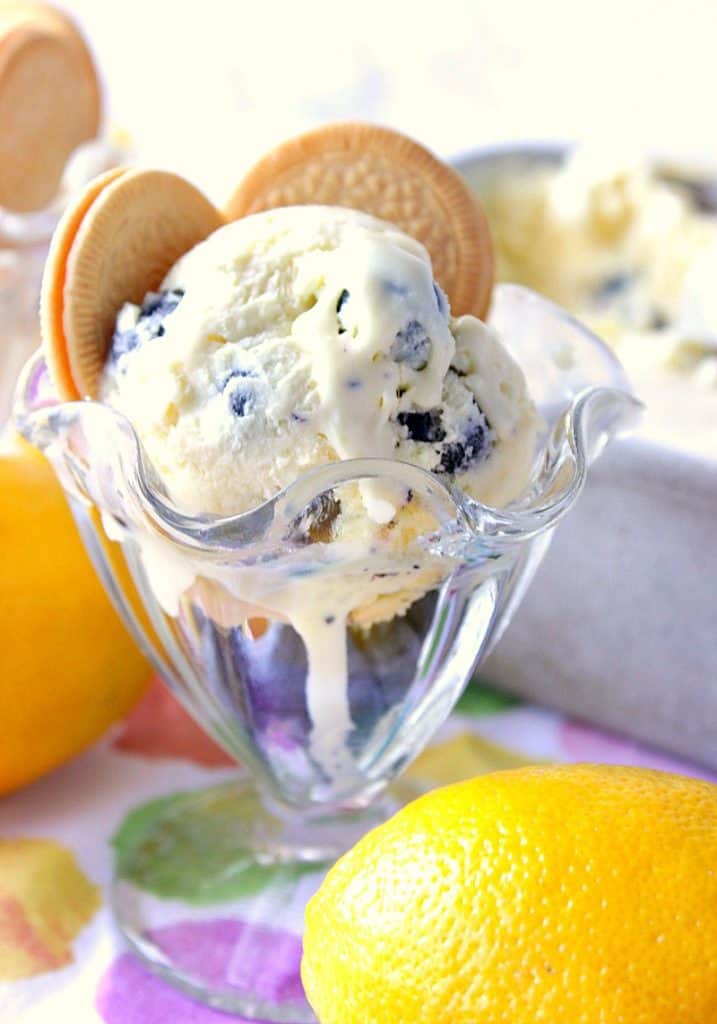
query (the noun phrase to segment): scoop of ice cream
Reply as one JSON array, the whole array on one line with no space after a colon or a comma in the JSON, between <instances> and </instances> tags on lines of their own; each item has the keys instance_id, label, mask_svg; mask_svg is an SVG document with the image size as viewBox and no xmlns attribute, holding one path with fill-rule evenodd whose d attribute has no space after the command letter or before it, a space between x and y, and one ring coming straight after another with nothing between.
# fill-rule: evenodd
<instances>
[{"instance_id":1,"label":"scoop of ice cream","mask_svg":"<svg viewBox=\"0 0 717 1024\"><path fill-rule=\"evenodd\" d=\"M191 512L238 513L262 503L309 468L334 460L367 457L404 460L452 479L469 494L490 504L503 504L524 489L533 456L536 416L521 372L490 329L473 317L451 318L448 301L433 277L429 255L420 244L387 223L358 212L331 207L305 206L264 212L224 226L186 255L169 272L159 292L121 310L103 378L100 396L130 418L175 503ZM373 501L369 514L378 521L388 521L396 510L388 501Z\"/></svg>"}]
</instances>

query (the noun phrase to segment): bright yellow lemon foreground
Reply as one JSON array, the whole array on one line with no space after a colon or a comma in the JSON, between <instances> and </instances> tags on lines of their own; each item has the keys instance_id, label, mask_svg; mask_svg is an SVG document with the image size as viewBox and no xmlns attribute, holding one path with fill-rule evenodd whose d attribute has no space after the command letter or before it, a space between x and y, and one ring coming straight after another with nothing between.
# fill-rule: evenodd
<instances>
[{"instance_id":1,"label":"bright yellow lemon foreground","mask_svg":"<svg viewBox=\"0 0 717 1024\"><path fill-rule=\"evenodd\" d=\"M152 673L117 617L89 561L60 488L48 463L26 443L12 434L0 439L0 718L0 793L19 787L71 757L96 739L110 724L124 714L140 694Z\"/></svg>"},{"instance_id":2,"label":"bright yellow lemon foreground","mask_svg":"<svg viewBox=\"0 0 717 1024\"><path fill-rule=\"evenodd\" d=\"M302 974L308 997L322 1024L715 1024L717 1020L717 786L649 770L598 766L558 766L503 771L437 790L414 802L365 837L335 865L307 909Z\"/></svg>"}]
</instances>

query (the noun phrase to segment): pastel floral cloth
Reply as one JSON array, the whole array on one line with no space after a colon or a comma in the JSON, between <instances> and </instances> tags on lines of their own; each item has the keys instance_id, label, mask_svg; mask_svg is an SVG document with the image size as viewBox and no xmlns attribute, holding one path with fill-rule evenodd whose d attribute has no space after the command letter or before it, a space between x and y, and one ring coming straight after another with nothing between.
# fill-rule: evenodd
<instances>
[{"instance_id":1,"label":"pastel floral cloth","mask_svg":"<svg viewBox=\"0 0 717 1024\"><path fill-rule=\"evenodd\" d=\"M242 1020L198 1004L147 971L124 948L113 926L107 900L114 856L137 828L188 790L233 776L231 760L198 729L158 681L127 720L89 752L27 789L0 800L0 1022L98 1024L224 1024ZM640 765L717 780L699 768L569 720L560 715L504 697L473 684L434 741L395 784L400 797L408 800L426 789L488 771L543 761L586 761ZM168 883L188 901L216 903L217 917L176 923L163 929L162 942L179 959L205 952L207 978L225 974L243 922L220 915L222 893L193 892L192 845L178 842L160 871L148 869L141 884L160 897ZM287 906L279 928L275 919L259 932L251 964L243 964L267 996L278 999L297 995L302 899Z\"/></svg>"}]
</instances>

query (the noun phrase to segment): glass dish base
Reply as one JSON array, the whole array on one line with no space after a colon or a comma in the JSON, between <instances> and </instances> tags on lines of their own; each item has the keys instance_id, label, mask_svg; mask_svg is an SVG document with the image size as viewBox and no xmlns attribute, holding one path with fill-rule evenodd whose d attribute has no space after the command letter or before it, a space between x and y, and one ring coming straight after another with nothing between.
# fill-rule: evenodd
<instances>
[{"instance_id":1,"label":"glass dish base","mask_svg":"<svg viewBox=\"0 0 717 1024\"><path fill-rule=\"evenodd\" d=\"M304 906L319 886L331 863L398 806L392 801L364 810L300 820L268 812L248 779L240 779L152 801L131 813L115 837L116 871L112 895L115 919L126 941L149 969L176 985L193 998L219 1009L271 1024L315 1024L315 1018L303 994L300 976L301 938Z\"/></svg>"}]
</instances>

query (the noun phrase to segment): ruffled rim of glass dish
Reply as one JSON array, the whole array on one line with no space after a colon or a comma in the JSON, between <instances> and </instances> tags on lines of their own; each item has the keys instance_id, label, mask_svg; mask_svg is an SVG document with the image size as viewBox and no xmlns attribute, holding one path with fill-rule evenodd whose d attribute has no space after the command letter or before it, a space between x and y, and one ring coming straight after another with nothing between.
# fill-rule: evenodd
<instances>
[{"instance_id":1,"label":"ruffled rim of glass dish","mask_svg":"<svg viewBox=\"0 0 717 1024\"><path fill-rule=\"evenodd\" d=\"M477 542L496 550L513 543L529 539L553 527L569 509L583 489L589 466L611 438L634 427L643 406L633 397L621 366L608 346L567 313L519 285L500 285L495 289L494 310L506 306L528 318L533 314L553 318L590 348L593 362L598 358L599 372L587 370L609 382L575 387L572 396L561 405L559 391L542 388L538 405L545 422L528 488L515 500L500 510L472 499L456 484L406 462L372 458L352 459L331 463L309 470L264 503L232 516L189 515L171 501L154 466L127 417L97 400L59 403L52 390L43 356L39 351L28 362L18 382L13 420L22 435L50 458L65 490L81 501L92 503L122 526L139 525L195 552L249 553L284 541L294 522L317 497L349 481L384 478L413 490L435 514L443 539L457 555L461 547Z\"/></svg>"}]
</instances>

